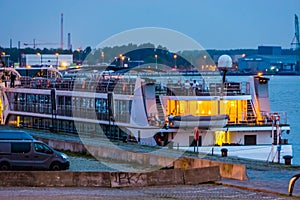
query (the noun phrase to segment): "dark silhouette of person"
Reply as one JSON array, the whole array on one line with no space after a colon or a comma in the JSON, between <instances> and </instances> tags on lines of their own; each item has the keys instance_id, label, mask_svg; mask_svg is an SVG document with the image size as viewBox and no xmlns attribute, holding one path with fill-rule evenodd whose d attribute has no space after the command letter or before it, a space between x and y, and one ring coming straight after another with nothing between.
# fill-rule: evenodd
<instances>
[{"instance_id":1,"label":"dark silhouette of person","mask_svg":"<svg viewBox=\"0 0 300 200\"><path fill-rule=\"evenodd\" d=\"M13 88L15 87L15 83L16 75L14 72L11 72L11 74L10 79L11 77L10 87Z\"/></svg>"},{"instance_id":2,"label":"dark silhouette of person","mask_svg":"<svg viewBox=\"0 0 300 200\"><path fill-rule=\"evenodd\" d=\"M3 74L1 78L2 80L2 82L4 82L6 88L7 86L7 77L6 72L3 72Z\"/></svg>"}]
</instances>

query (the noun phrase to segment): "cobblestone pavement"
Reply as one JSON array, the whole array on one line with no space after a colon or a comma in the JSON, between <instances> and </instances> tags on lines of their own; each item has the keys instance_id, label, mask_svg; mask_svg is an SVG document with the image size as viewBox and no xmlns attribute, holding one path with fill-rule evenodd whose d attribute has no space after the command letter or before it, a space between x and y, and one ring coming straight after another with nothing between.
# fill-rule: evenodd
<instances>
[{"instance_id":1,"label":"cobblestone pavement","mask_svg":"<svg viewBox=\"0 0 300 200\"><path fill-rule=\"evenodd\" d=\"M30 199L39 200L69 200L92 199L98 199L109 200L113 199L132 200L146 200L167 199L165 200L174 199L184 199L188 200L193 199L208 199L212 200L227 199L243 199L247 200L260 199L272 200L291 199L295 199L290 197L274 194L241 189L212 184L203 184L199 185L177 186L142 187L140 188L120 188L122 189L114 188L70 188L66 187L62 188L26 187L14 187L0 188L0 199L11 200L32 200Z\"/></svg>"}]
</instances>

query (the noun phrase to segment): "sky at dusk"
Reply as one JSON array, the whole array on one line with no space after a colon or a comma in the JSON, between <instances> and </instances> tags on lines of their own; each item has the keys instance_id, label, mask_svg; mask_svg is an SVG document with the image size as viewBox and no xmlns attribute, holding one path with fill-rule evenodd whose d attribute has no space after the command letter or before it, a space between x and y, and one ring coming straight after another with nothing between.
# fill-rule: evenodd
<instances>
[{"instance_id":1,"label":"sky at dusk","mask_svg":"<svg viewBox=\"0 0 300 200\"><path fill-rule=\"evenodd\" d=\"M0 46L8 48L12 38L14 48L18 42L25 43L33 43L33 38L38 43L56 43L56 45L47 45L48 48L58 48L60 40L60 14L64 13L64 47L66 47L67 39L67 33L71 33L73 49L84 48L88 46L95 47L100 43L113 35L130 29L146 27L158 27L170 29L180 32L194 39L206 49L233 49L256 48L260 45L277 45L288 49L295 33L294 24L294 14L300 15L300 0L177 0L87 0L83 1L77 0L0 0L1 8L0 15L1 19L0 40Z\"/></svg>"}]
</instances>

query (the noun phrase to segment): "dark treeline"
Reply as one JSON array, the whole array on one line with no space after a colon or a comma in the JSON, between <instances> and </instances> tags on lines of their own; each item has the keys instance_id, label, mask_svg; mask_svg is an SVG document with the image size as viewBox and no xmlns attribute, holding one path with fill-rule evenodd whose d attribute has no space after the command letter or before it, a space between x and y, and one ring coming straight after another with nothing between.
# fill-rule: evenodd
<instances>
[{"instance_id":1,"label":"dark treeline","mask_svg":"<svg viewBox=\"0 0 300 200\"><path fill-rule=\"evenodd\" d=\"M257 49L243 49L221 50L192 50L175 52L171 52L165 47L159 45L155 46L154 44L148 43L138 45L129 43L131 44L126 45L93 49L91 47L87 47L84 49L71 50L53 49L26 48L22 49L14 48L4 48L0 47L0 51L2 56L4 55L9 56L10 65L12 65L19 62L23 54L57 54L55 53L64 54L73 54L74 63L81 63L93 65L101 63L107 63L113 65L119 66L137 61L143 61L143 63L154 63L181 68L188 69L192 66L201 66L214 65L218 57L223 54L234 55L240 55L244 54L248 56L257 54ZM289 49L283 49L281 53L285 55L290 54L295 54L295 52Z\"/></svg>"}]
</instances>

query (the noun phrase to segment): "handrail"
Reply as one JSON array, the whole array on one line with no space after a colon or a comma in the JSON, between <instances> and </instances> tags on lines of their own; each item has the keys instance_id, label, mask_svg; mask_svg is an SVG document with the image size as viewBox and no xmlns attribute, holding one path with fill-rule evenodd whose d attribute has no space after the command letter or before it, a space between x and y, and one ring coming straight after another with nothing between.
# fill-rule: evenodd
<instances>
[{"instance_id":1,"label":"handrail","mask_svg":"<svg viewBox=\"0 0 300 200\"><path fill-rule=\"evenodd\" d=\"M293 191L295 182L299 179L300 175L300 174L297 174L295 175L290 179L288 188L289 196L292 196Z\"/></svg>"}]
</instances>

